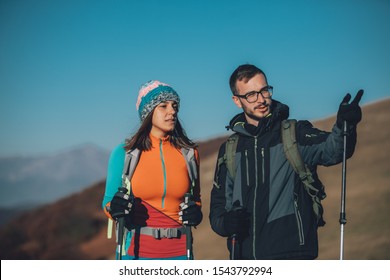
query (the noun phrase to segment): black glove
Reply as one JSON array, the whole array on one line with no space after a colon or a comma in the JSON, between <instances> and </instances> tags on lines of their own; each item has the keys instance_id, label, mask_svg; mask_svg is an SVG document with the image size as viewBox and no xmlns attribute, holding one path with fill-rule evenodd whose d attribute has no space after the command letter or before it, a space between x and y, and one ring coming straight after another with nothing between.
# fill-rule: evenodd
<instances>
[{"instance_id":1,"label":"black glove","mask_svg":"<svg viewBox=\"0 0 390 280\"><path fill-rule=\"evenodd\" d=\"M229 237L230 236L235 235L242 236L246 235L248 233L249 225L250 225L249 214L246 210L242 208L237 208L239 209L232 210L228 212L225 214L223 219L224 227Z\"/></svg>"},{"instance_id":2,"label":"black glove","mask_svg":"<svg viewBox=\"0 0 390 280\"><path fill-rule=\"evenodd\" d=\"M110 206L108 209L108 211L113 219L116 220L119 218L123 217L130 214L132 206L134 202L134 201L133 197L127 194L127 189L123 188L120 188L118 192L116 192L112 200L111 201Z\"/></svg>"},{"instance_id":3,"label":"black glove","mask_svg":"<svg viewBox=\"0 0 390 280\"><path fill-rule=\"evenodd\" d=\"M197 205L194 201L190 200L188 203L184 203L184 202L180 204L181 211L179 213L180 218L178 219L182 220L183 224L183 225L192 226L196 226L200 224L202 220L203 216L202 212L201 211L201 207Z\"/></svg>"},{"instance_id":4,"label":"black glove","mask_svg":"<svg viewBox=\"0 0 390 280\"><path fill-rule=\"evenodd\" d=\"M349 127L351 126L355 126L361 121L362 117L362 112L360 107L358 103L360 102L362 96L364 91L363 90L359 90L356 96L353 101L349 103L351 96L349 93L345 96L340 105L339 108L337 115L337 121L336 123L338 127L342 129L344 121L346 121Z\"/></svg>"}]
</instances>

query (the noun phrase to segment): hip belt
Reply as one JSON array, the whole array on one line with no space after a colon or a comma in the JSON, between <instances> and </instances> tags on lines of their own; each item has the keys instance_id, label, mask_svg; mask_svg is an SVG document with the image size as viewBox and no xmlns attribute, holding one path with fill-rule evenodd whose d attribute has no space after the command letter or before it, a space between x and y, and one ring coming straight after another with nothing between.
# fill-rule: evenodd
<instances>
[{"instance_id":1,"label":"hip belt","mask_svg":"<svg viewBox=\"0 0 390 280\"><path fill-rule=\"evenodd\" d=\"M187 230L187 228L186 227L174 228L161 228L143 227L140 227L133 229L130 231L134 234L139 234L148 235L153 237L156 239L167 238L171 239L172 238L180 238L182 234L186 234Z\"/></svg>"}]
</instances>

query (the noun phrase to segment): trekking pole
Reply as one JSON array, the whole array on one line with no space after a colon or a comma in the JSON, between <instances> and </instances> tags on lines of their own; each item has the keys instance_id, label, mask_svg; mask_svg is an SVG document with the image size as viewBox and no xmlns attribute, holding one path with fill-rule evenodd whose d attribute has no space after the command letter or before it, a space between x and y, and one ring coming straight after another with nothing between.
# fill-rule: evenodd
<instances>
[{"instance_id":1,"label":"trekking pole","mask_svg":"<svg viewBox=\"0 0 390 280\"><path fill-rule=\"evenodd\" d=\"M234 233L231 237L231 246L232 244L231 251L231 258L229 259L234 260L235 260L236 248L237 239L237 235L235 234Z\"/></svg>"},{"instance_id":2,"label":"trekking pole","mask_svg":"<svg viewBox=\"0 0 390 280\"><path fill-rule=\"evenodd\" d=\"M187 260L191 260L192 254L192 237L191 226L188 226L187 224L186 229L186 250ZM184 197L184 203L188 205L192 196L190 193L186 193Z\"/></svg>"},{"instance_id":3,"label":"trekking pole","mask_svg":"<svg viewBox=\"0 0 390 280\"><path fill-rule=\"evenodd\" d=\"M118 221L117 225L118 229L118 234L117 239L118 237L117 244L117 258L118 260L122 260L122 255L123 241L125 222L125 217L123 216L121 217L119 217L117 221ZM120 187L118 190L124 194L128 193L127 192L127 189L123 187Z\"/></svg>"},{"instance_id":4,"label":"trekking pole","mask_svg":"<svg viewBox=\"0 0 390 280\"><path fill-rule=\"evenodd\" d=\"M345 208L346 200L346 157L347 127L347 123L345 120L343 123L343 152L342 173L342 179L341 200L341 207L340 218L339 220L341 228L340 247L340 260L343 260L344 248L344 227L346 223L346 206Z\"/></svg>"},{"instance_id":5,"label":"trekking pole","mask_svg":"<svg viewBox=\"0 0 390 280\"><path fill-rule=\"evenodd\" d=\"M117 251L118 256L117 258L118 260L122 260L122 251L123 243L124 221L124 217L120 217L122 218L118 218L118 234Z\"/></svg>"},{"instance_id":6,"label":"trekking pole","mask_svg":"<svg viewBox=\"0 0 390 280\"><path fill-rule=\"evenodd\" d=\"M235 260L236 255L236 251L237 247L238 238L237 234L233 234L231 237L231 260ZM243 209L238 202L238 205L234 206L233 209L235 211L242 211Z\"/></svg>"}]
</instances>

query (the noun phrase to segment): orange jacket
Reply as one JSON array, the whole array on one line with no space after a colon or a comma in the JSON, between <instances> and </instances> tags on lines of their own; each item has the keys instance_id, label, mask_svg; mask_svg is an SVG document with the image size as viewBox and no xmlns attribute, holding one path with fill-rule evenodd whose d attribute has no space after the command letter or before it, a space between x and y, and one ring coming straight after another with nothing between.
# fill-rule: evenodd
<instances>
[{"instance_id":1,"label":"orange jacket","mask_svg":"<svg viewBox=\"0 0 390 280\"><path fill-rule=\"evenodd\" d=\"M170 144L168 137L164 139L160 139L150 135L152 143L152 149L141 153L137 166L131 179L131 189L136 201L132 210L132 221L134 225L158 228L177 227L182 227L181 222L179 219L180 204L183 200L184 194L190 191L191 184L187 168L186 162L181 151ZM138 248L137 254L142 257L160 258L185 255L185 245L186 239L184 235L179 239L155 239L151 236L144 236L138 239L136 245L133 239L125 249L130 255L134 255L135 248ZM106 190L103 205L108 205L118 188L124 164L125 152L122 145L122 150L115 149L110 159L107 177ZM199 175L193 191L195 201L200 205L200 198ZM198 152L195 148L195 155L199 174L199 157ZM105 213L110 217L109 213Z\"/></svg>"}]
</instances>

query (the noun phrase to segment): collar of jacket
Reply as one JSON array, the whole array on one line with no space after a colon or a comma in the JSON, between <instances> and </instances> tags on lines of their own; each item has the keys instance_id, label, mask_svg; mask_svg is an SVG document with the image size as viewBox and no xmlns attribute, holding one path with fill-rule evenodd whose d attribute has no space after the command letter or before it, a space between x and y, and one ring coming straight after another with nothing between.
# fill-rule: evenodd
<instances>
[{"instance_id":1,"label":"collar of jacket","mask_svg":"<svg viewBox=\"0 0 390 280\"><path fill-rule=\"evenodd\" d=\"M154 147L159 147L157 146L161 143L159 142L163 142L163 144L168 143L169 143L170 137L168 134L167 136L160 138L155 136L150 133L149 136L151 140L153 148Z\"/></svg>"},{"instance_id":2,"label":"collar of jacket","mask_svg":"<svg viewBox=\"0 0 390 280\"><path fill-rule=\"evenodd\" d=\"M247 123L245 116L243 112L238 114L233 117L226 128L238 133L249 136L258 135L267 130L271 128L275 122L283 120L289 118L289 107L286 105L274 99L272 102L270 115L265 119L268 121L261 121L258 127L253 129L249 129L251 132L248 131L248 126L251 125Z\"/></svg>"}]
</instances>

